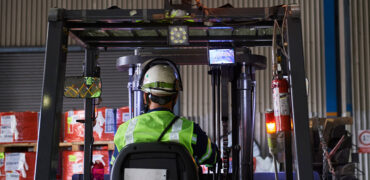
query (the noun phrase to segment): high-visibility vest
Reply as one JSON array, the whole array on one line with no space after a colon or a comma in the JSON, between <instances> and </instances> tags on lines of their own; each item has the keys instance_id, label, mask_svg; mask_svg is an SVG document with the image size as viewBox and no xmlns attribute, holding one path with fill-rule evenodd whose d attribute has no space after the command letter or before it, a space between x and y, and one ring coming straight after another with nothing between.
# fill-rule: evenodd
<instances>
[{"instance_id":1,"label":"high-visibility vest","mask_svg":"<svg viewBox=\"0 0 370 180\"><path fill-rule=\"evenodd\" d=\"M132 143L149 142L156 142L160 135L164 130L170 123L175 116L174 114L169 111L154 111L152 112L143 114L132 119L121 125L118 129L114 138L114 142L117 148L118 152L125 146ZM193 155L192 143L194 123L191 121L184 118L179 118L166 133L161 140L161 142L176 142L181 144L188 150L191 155Z\"/></svg>"}]
</instances>

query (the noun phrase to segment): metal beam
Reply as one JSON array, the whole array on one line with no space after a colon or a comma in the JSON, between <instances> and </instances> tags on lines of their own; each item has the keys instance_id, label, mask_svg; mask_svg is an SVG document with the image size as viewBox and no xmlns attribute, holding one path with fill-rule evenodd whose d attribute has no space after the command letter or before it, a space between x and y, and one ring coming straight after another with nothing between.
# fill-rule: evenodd
<instances>
[{"instance_id":1,"label":"metal beam","mask_svg":"<svg viewBox=\"0 0 370 180\"><path fill-rule=\"evenodd\" d=\"M223 163L224 174L228 175L229 171L229 155L228 142L228 138L229 126L228 128L229 122L229 80L233 78L232 76L232 72L230 67L225 66L221 66L221 85L220 83L221 89L221 97L220 97L222 101L222 119L221 117L222 125L222 135L219 137L222 137L223 153L221 156L223 159Z\"/></svg>"},{"instance_id":2,"label":"metal beam","mask_svg":"<svg viewBox=\"0 0 370 180\"><path fill-rule=\"evenodd\" d=\"M133 55L131 56L123 56L118 58L116 62L116 67L121 71L127 71L133 64L142 63L152 58L159 57L169 59L178 65L209 65L207 54L207 48L200 48L198 49L148 49L140 51L140 56ZM266 57L261 55L247 54L243 53L240 49L235 49L235 62L244 62L248 65L253 66L256 70L265 69L266 67Z\"/></svg>"},{"instance_id":3,"label":"metal beam","mask_svg":"<svg viewBox=\"0 0 370 180\"><path fill-rule=\"evenodd\" d=\"M239 81L239 77L241 70L240 68L234 68L234 75L231 84L232 94L231 92L232 100L231 98L232 104L232 150L232 159L233 157L232 164L232 180L239 180L240 169L239 164L240 159L239 155L240 149L241 148L239 144L239 129L240 121L238 117L239 115L239 108L236 108L235 105L238 106L240 102L238 86Z\"/></svg>"},{"instance_id":4,"label":"metal beam","mask_svg":"<svg viewBox=\"0 0 370 180\"><path fill-rule=\"evenodd\" d=\"M254 35L242 36L234 35L232 36L189 36L189 41L190 43L195 42L193 43L208 41L215 42L219 41L220 42L224 41L245 42L256 42L254 41L262 42L266 42L271 43L272 35L258 36ZM167 43L167 37L155 37L151 36L147 37L96 37L92 36L90 37L86 37L82 38L83 42L88 43L92 43L109 42L113 43L117 42L122 43L128 42L126 43L135 43L135 42L139 44L144 41L146 42L161 43Z\"/></svg>"},{"instance_id":5,"label":"metal beam","mask_svg":"<svg viewBox=\"0 0 370 180\"><path fill-rule=\"evenodd\" d=\"M125 9L108 9L106 10L70 10L66 11L66 20L71 21L75 21L79 20L92 22L101 21L120 20L124 21L131 20L141 20L145 19L149 21L156 20L164 19L165 15L168 10L162 9L136 9L134 15L132 15L133 11ZM282 17L284 11L270 11L269 8L209 8L209 14L206 18L218 18L216 19L225 18L247 18L250 20L256 20L265 19L267 14L268 16L272 12L279 13L278 15ZM195 19L204 18L204 12L200 10L196 9L192 9L188 11L191 15L191 17L182 19ZM174 18L168 18L171 19L176 19Z\"/></svg>"},{"instance_id":6,"label":"metal beam","mask_svg":"<svg viewBox=\"0 0 370 180\"><path fill-rule=\"evenodd\" d=\"M16 54L25 53L45 53L46 49L46 48L42 46L38 47L34 47L30 46L28 47L8 47L0 48L0 53L18 53ZM79 46L69 46L68 48L68 52L82 52L83 50L84 49Z\"/></svg>"},{"instance_id":7,"label":"metal beam","mask_svg":"<svg viewBox=\"0 0 370 180\"><path fill-rule=\"evenodd\" d=\"M94 141L93 138L93 122L95 118L95 116L94 99L90 98L86 98L84 106L85 110L85 127L84 148L84 180L91 180L91 175L92 155L92 146ZM93 77L96 69L96 61L98 53L97 49L94 47L87 47L85 51L84 73L84 76L89 77Z\"/></svg>"},{"instance_id":8,"label":"metal beam","mask_svg":"<svg viewBox=\"0 0 370 180\"><path fill-rule=\"evenodd\" d=\"M312 160L310 139L309 132L308 105L305 78L304 58L303 53L301 22L300 18L291 17L287 17L287 31L288 51L289 57L288 61L290 73L289 75L291 91L292 110L294 129L294 139L295 143L297 168L298 180L313 180Z\"/></svg>"},{"instance_id":9,"label":"metal beam","mask_svg":"<svg viewBox=\"0 0 370 180\"><path fill-rule=\"evenodd\" d=\"M146 42L138 43L130 43L114 42L110 42L90 43L89 45L97 47L132 47L130 48L137 47L172 47L176 48L181 47L187 47L202 48L210 46L216 46L220 47L221 46L226 48L231 47L229 48L240 47L246 46L245 47L267 46L271 46L273 42L269 41L256 41L250 42L252 41L242 42L232 42L226 41L228 42L190 42L190 44L186 46L176 46L176 47L168 45L168 43L167 42L159 43L144 43Z\"/></svg>"},{"instance_id":10,"label":"metal beam","mask_svg":"<svg viewBox=\"0 0 370 180\"><path fill-rule=\"evenodd\" d=\"M83 22L77 22L73 21L71 22L67 22L66 26L72 30L95 30L99 28L104 28L104 30L140 30L144 28L148 30L165 29L170 25L174 25L171 23L165 23L167 22L160 23L156 22L144 23L120 22L119 23L115 22L99 22L95 23ZM190 29L195 28L208 29L212 29L224 27L228 27L257 28L270 28L274 26L274 22L270 20L259 20L261 21L243 22L224 23L214 22L211 27L206 25L202 22L184 22L180 24L190 27Z\"/></svg>"},{"instance_id":11,"label":"metal beam","mask_svg":"<svg viewBox=\"0 0 370 180\"><path fill-rule=\"evenodd\" d=\"M66 66L67 43L68 39L68 30L64 26L64 22L57 18L52 20L49 19L48 28L48 33L44 66L42 99L42 103L40 112L39 133L37 156L35 175L35 179L55 179L57 171L59 153L58 155L60 130L61 125L63 100L64 81ZM63 11L56 11L57 17L62 16Z\"/></svg>"}]
</instances>

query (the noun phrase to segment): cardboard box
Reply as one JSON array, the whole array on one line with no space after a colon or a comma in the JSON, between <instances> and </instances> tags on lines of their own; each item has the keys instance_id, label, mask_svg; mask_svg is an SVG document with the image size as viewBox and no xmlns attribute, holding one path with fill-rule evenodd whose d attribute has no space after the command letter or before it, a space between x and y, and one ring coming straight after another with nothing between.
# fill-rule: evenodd
<instances>
[{"instance_id":1,"label":"cardboard box","mask_svg":"<svg viewBox=\"0 0 370 180\"><path fill-rule=\"evenodd\" d=\"M122 107L117 109L116 114L117 126L117 130L118 128L121 124L122 124L126 122L130 119L129 108L127 105L126 107Z\"/></svg>"},{"instance_id":2,"label":"cardboard box","mask_svg":"<svg viewBox=\"0 0 370 180\"><path fill-rule=\"evenodd\" d=\"M32 180L34 179L34 175L36 160L36 153L34 152L23 152L21 153L1 153L0 156L0 170L1 174L0 176L0 180L12 179L27 180Z\"/></svg>"},{"instance_id":3,"label":"cardboard box","mask_svg":"<svg viewBox=\"0 0 370 180\"><path fill-rule=\"evenodd\" d=\"M95 116L96 116L95 124L93 130L94 141L113 141L114 137L114 134L116 130L116 120L115 109L102 107L96 110ZM85 114L84 110L78 110L76 111L71 111L65 112L64 119L65 119L64 124L64 142L79 142L84 141L84 124L76 121L85 119Z\"/></svg>"},{"instance_id":4,"label":"cardboard box","mask_svg":"<svg viewBox=\"0 0 370 180\"><path fill-rule=\"evenodd\" d=\"M83 174L84 168L83 169L84 163L83 165L84 152L82 151L64 151L62 157L62 167L63 175L62 179L65 180L71 180L73 175L76 174ZM109 174L109 155L108 151L93 151L93 162L95 162L100 161L104 166L104 174Z\"/></svg>"},{"instance_id":5,"label":"cardboard box","mask_svg":"<svg viewBox=\"0 0 370 180\"><path fill-rule=\"evenodd\" d=\"M37 142L38 136L38 113L36 112L3 112L1 113L0 114L0 143L12 143L33 142Z\"/></svg>"}]
</instances>

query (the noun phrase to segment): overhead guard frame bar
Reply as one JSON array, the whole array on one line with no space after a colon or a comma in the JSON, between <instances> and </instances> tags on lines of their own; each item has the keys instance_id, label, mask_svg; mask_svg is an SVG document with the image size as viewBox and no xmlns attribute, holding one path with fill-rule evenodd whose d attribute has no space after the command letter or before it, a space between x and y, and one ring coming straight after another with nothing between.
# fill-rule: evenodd
<instances>
[{"instance_id":1,"label":"overhead guard frame bar","mask_svg":"<svg viewBox=\"0 0 370 180\"><path fill-rule=\"evenodd\" d=\"M48 32L45 56L42 94L39 124L38 144L35 175L34 179L55 179L57 172L59 153L59 148L60 132L63 113L62 111L63 107L63 95L64 83L66 68L66 59L68 42L68 30L65 26L63 19L64 10L57 10L55 19L49 19L48 28Z\"/></svg>"},{"instance_id":2,"label":"overhead guard frame bar","mask_svg":"<svg viewBox=\"0 0 370 180\"><path fill-rule=\"evenodd\" d=\"M288 52L289 56L288 60L288 64L290 73L289 75L290 85L290 91L292 107L292 111L294 130L294 138L297 175L299 180L313 180L313 174L311 148L309 132L308 105L306 87L306 78L304 64L303 47L302 38L301 19L293 17L287 17L287 30Z\"/></svg>"}]
</instances>

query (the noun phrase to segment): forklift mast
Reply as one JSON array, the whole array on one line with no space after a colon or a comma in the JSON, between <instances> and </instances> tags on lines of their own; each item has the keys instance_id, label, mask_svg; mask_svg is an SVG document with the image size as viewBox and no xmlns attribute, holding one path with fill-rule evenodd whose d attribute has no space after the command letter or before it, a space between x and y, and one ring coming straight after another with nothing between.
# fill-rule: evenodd
<instances>
[{"instance_id":1,"label":"forklift mast","mask_svg":"<svg viewBox=\"0 0 370 180\"><path fill-rule=\"evenodd\" d=\"M301 23L299 7L294 5L259 8L206 8L197 3L198 9L191 9L188 0L166 0L166 9L142 9L130 10L115 8L103 10L82 10L50 9L48 19L48 32L44 67L42 101L40 116L39 135L35 179L55 179L57 170L59 154L60 126L62 120L63 92L66 68L67 42L69 34L85 49L84 76L93 76L96 69L97 54L99 50L113 47L125 49L146 48L169 52L166 57L181 65L208 65L207 54L204 50L210 47L240 48L260 46L273 46L272 29L276 20L280 25L285 21L286 31L282 34L286 39L288 74L290 85L295 153L296 160L295 167L298 180L313 180L311 152L309 141L308 111L303 52ZM237 102L238 108L233 108L231 117L232 125L231 129L233 133L232 140L233 145L231 151L233 159L232 175L233 179L253 179L253 169L252 156L254 128L255 94L255 71L267 63L265 58L254 56L243 51L242 55L236 55L237 61L231 76L225 76L226 68L220 66L217 87L223 86L225 82L230 82L232 87L232 103ZM142 95L138 88L137 79L144 62L154 56L162 56L167 55L162 53L146 56L137 52L137 56L118 58L117 67L128 71L130 80L129 86L130 118L142 113L143 106L141 101ZM94 99L85 99L85 113L84 180L90 179L91 158L93 141L92 132L92 124L94 117ZM178 25L186 27L187 35L183 44L177 44L170 43L169 27ZM228 116L224 114L219 114L218 122L223 121L227 122ZM226 93L218 90L218 100ZM221 137L220 130L216 136ZM204 52L198 54L193 52Z\"/></svg>"}]
</instances>

